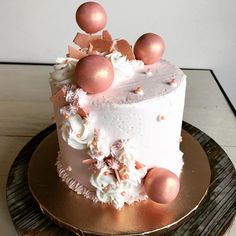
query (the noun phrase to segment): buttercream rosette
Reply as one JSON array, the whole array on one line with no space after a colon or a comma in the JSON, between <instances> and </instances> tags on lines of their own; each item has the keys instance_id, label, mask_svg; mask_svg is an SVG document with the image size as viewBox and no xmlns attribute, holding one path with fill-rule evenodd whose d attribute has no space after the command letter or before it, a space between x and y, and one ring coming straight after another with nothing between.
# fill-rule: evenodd
<instances>
[{"instance_id":1,"label":"buttercream rosette","mask_svg":"<svg viewBox=\"0 0 236 236\"><path fill-rule=\"evenodd\" d=\"M77 59L71 58L57 58L56 63L54 66L54 71L50 73L51 79L55 85L59 86L67 84L70 84L74 82L74 74L76 65L78 61Z\"/></svg>"},{"instance_id":2,"label":"buttercream rosette","mask_svg":"<svg viewBox=\"0 0 236 236\"><path fill-rule=\"evenodd\" d=\"M91 123L86 120L87 119L82 119L80 115L76 114L77 115L72 115L68 117L69 118L63 121L61 129L62 137L68 144L69 145L75 149L86 149L87 147L92 141L94 137L94 129L91 124Z\"/></svg>"}]
</instances>

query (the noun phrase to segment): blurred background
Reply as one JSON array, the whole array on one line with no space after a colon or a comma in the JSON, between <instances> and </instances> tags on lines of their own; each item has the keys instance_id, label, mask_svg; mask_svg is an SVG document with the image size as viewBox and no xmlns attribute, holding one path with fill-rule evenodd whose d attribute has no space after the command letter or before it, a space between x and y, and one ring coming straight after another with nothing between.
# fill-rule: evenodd
<instances>
[{"instance_id":1,"label":"blurred background","mask_svg":"<svg viewBox=\"0 0 236 236\"><path fill-rule=\"evenodd\" d=\"M166 45L166 50L163 58L172 62L180 67L189 68L199 68L212 69L235 108L236 106L236 61L235 57L236 53L236 0L230 0L225 1L215 0L180 0L176 1L166 0L165 1L155 0L142 1L132 0L127 1L123 0L116 1L108 0L97 0L103 5L107 12L108 16L108 23L106 28L109 30L114 38L125 38L133 45L138 37L147 32L153 32L160 35L164 38ZM1 18L0 25L1 32L0 45L0 62L9 62L46 63L54 63L57 57L63 57L66 53L68 44L73 45L72 41L77 31L81 31L76 23L74 16L76 10L79 5L86 1L70 0L49 0L45 1L27 0L1 0L0 11Z\"/></svg>"}]
</instances>

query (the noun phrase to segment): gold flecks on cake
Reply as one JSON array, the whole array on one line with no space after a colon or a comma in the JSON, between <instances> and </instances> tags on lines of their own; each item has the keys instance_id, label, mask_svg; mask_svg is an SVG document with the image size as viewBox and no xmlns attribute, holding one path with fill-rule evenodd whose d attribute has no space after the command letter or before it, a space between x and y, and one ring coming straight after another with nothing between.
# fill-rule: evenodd
<instances>
[{"instance_id":1,"label":"gold flecks on cake","mask_svg":"<svg viewBox=\"0 0 236 236\"><path fill-rule=\"evenodd\" d=\"M88 165L95 164L97 161L93 159L85 159L87 160L83 160L82 163Z\"/></svg>"},{"instance_id":2,"label":"gold flecks on cake","mask_svg":"<svg viewBox=\"0 0 236 236\"><path fill-rule=\"evenodd\" d=\"M154 74L152 73L151 69L147 69L145 72L146 75L150 77L151 76Z\"/></svg>"},{"instance_id":3,"label":"gold flecks on cake","mask_svg":"<svg viewBox=\"0 0 236 236\"><path fill-rule=\"evenodd\" d=\"M162 121L166 120L166 116L162 114L161 113L158 117L158 121Z\"/></svg>"},{"instance_id":4,"label":"gold flecks on cake","mask_svg":"<svg viewBox=\"0 0 236 236\"><path fill-rule=\"evenodd\" d=\"M132 92L139 95L143 95L144 93L142 88L140 87L136 87L138 88L135 88Z\"/></svg>"},{"instance_id":5,"label":"gold flecks on cake","mask_svg":"<svg viewBox=\"0 0 236 236\"><path fill-rule=\"evenodd\" d=\"M170 80L166 83L172 86L173 87L177 87L177 82L175 78L174 78Z\"/></svg>"}]
</instances>

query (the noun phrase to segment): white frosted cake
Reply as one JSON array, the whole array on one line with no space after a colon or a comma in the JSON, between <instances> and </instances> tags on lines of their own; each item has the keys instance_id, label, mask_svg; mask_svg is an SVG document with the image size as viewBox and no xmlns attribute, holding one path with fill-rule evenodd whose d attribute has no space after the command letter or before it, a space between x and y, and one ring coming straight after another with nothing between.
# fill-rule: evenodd
<instances>
[{"instance_id":1,"label":"white frosted cake","mask_svg":"<svg viewBox=\"0 0 236 236\"><path fill-rule=\"evenodd\" d=\"M114 205L118 210L125 205L150 198L155 200L155 189L150 191L150 181L161 181L147 175L151 170L156 169L165 170L177 178L181 178L181 170L183 166L182 153L179 148L181 139L181 129L185 95L186 77L179 68L162 59L157 58L154 63L147 63L135 54L131 55L132 48L127 50L120 46L122 40L112 40L107 30L100 35L88 35L78 33L74 41L79 47L78 49L70 47L68 57L64 58L58 58L50 79L52 94L51 100L54 105L55 118L60 149L56 165L60 179L65 182L71 190L93 201ZM82 62L85 62L86 57L101 57L112 65L114 74L109 85L106 81L106 88L98 92L91 92L81 81L79 75ZM99 66L99 62L90 67L88 74ZM92 90L95 84L88 84ZM178 194L178 190L174 189L174 195ZM106 46L109 42L110 46L108 50ZM100 44L96 49L98 39ZM83 73L83 79L87 76ZM173 180L167 178L167 182ZM97 82L95 77L93 83ZM172 182L176 185L176 181Z\"/></svg>"}]
</instances>

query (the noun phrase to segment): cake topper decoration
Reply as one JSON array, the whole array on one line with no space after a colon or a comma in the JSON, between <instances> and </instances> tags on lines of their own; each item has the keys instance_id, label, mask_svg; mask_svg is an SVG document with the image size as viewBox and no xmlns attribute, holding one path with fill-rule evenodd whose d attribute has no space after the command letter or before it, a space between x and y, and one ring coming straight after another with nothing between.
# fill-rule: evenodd
<instances>
[{"instance_id":1,"label":"cake topper decoration","mask_svg":"<svg viewBox=\"0 0 236 236\"><path fill-rule=\"evenodd\" d=\"M118 40L116 44L117 49L122 55L127 57L128 60L134 60L135 58L135 56L133 52L132 48L128 42L127 40L121 39L122 40Z\"/></svg>"},{"instance_id":2,"label":"cake topper decoration","mask_svg":"<svg viewBox=\"0 0 236 236\"><path fill-rule=\"evenodd\" d=\"M158 61L162 56L164 52L165 48L164 42L162 38L160 36L153 33L147 33L143 35L136 41L136 42L134 46L134 52L136 59L141 60L147 65L152 64Z\"/></svg>"},{"instance_id":3,"label":"cake topper decoration","mask_svg":"<svg viewBox=\"0 0 236 236\"><path fill-rule=\"evenodd\" d=\"M103 7L99 4L95 2L86 2L79 7L76 12L76 20L80 28L86 32L87 33L91 34L96 33L104 28L106 24L107 20L107 16L105 11Z\"/></svg>"},{"instance_id":4,"label":"cake topper decoration","mask_svg":"<svg viewBox=\"0 0 236 236\"><path fill-rule=\"evenodd\" d=\"M102 38L105 40L110 41L112 41L112 37L108 30L103 30L102 34Z\"/></svg>"},{"instance_id":5,"label":"cake topper decoration","mask_svg":"<svg viewBox=\"0 0 236 236\"><path fill-rule=\"evenodd\" d=\"M168 170L163 168L159 168L155 167L156 168L151 169L147 174L144 181L144 187L147 194L150 199L158 203L165 204L172 202L176 197L178 194L180 186L179 178L172 172Z\"/></svg>"},{"instance_id":6,"label":"cake topper decoration","mask_svg":"<svg viewBox=\"0 0 236 236\"><path fill-rule=\"evenodd\" d=\"M78 32L75 37L73 41L74 43L80 47L80 49L76 49L70 46L68 46L68 54L69 56L77 59L81 59L86 56L89 55L96 55L100 53L109 53L113 50L113 46L114 42L110 34L107 30L105 30L99 35L95 35L83 34Z\"/></svg>"},{"instance_id":7,"label":"cake topper decoration","mask_svg":"<svg viewBox=\"0 0 236 236\"><path fill-rule=\"evenodd\" d=\"M102 39L95 39L97 40L93 40L91 43L91 46L92 44L94 50L100 53L106 52L104 53L110 53L113 49L113 41Z\"/></svg>"},{"instance_id":8,"label":"cake topper decoration","mask_svg":"<svg viewBox=\"0 0 236 236\"><path fill-rule=\"evenodd\" d=\"M68 48L68 55L70 58L74 58L79 60L86 56L87 56L87 52L86 51L78 50L73 47L69 45Z\"/></svg>"},{"instance_id":9,"label":"cake topper decoration","mask_svg":"<svg viewBox=\"0 0 236 236\"><path fill-rule=\"evenodd\" d=\"M77 83L82 89L91 94L102 92L109 88L111 85L113 81L114 77L114 70L113 66L109 60L102 56L98 55L90 55L86 57L85 57L78 61L75 71L75 79Z\"/></svg>"},{"instance_id":10,"label":"cake topper decoration","mask_svg":"<svg viewBox=\"0 0 236 236\"><path fill-rule=\"evenodd\" d=\"M101 39L103 37L100 35L95 35L83 34L79 32L78 32L75 37L73 41L73 42L81 48L84 49L84 48L88 48L92 41L97 39Z\"/></svg>"}]
</instances>

